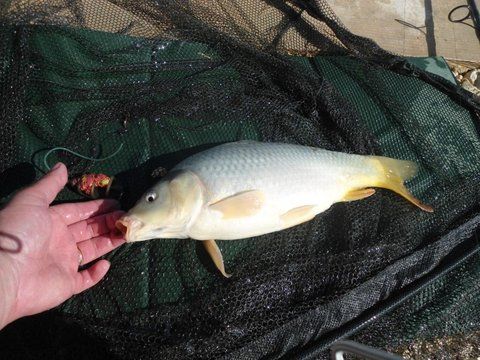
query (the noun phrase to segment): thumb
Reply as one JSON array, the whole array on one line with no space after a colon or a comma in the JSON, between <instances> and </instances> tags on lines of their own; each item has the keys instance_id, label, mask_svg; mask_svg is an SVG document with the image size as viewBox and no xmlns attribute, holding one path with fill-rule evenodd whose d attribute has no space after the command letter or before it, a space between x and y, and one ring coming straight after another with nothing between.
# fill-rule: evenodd
<instances>
[{"instance_id":1,"label":"thumb","mask_svg":"<svg viewBox=\"0 0 480 360\"><path fill-rule=\"evenodd\" d=\"M57 163L50 171L34 184L21 191L16 197L18 199L24 200L28 198L28 202L37 205L44 205L48 206L54 200L57 195L63 188L67 182L68 176L66 166L62 163Z\"/></svg>"}]
</instances>

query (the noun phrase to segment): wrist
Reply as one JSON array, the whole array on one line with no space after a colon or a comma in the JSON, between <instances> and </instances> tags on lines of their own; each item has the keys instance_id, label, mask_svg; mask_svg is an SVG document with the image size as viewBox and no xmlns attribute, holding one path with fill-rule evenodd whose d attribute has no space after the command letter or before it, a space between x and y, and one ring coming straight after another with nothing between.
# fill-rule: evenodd
<instances>
[{"instance_id":1,"label":"wrist","mask_svg":"<svg viewBox=\"0 0 480 360\"><path fill-rule=\"evenodd\" d=\"M21 241L15 236L5 232L7 221L6 222L5 210L0 211L0 212L0 330L4 327L18 318L16 308L16 302L18 291L18 281L15 257L21 249Z\"/></svg>"},{"instance_id":2,"label":"wrist","mask_svg":"<svg viewBox=\"0 0 480 360\"><path fill-rule=\"evenodd\" d=\"M0 254L0 329L1 329L11 322L17 319L16 314L15 307L17 292L15 285L15 277L13 265L10 258L4 254Z\"/></svg>"}]
</instances>

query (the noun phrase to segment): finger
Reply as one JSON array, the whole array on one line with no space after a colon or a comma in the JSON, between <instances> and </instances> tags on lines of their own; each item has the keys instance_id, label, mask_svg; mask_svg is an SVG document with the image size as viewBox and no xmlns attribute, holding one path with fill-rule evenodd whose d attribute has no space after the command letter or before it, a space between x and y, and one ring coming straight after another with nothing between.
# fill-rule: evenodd
<instances>
[{"instance_id":1,"label":"finger","mask_svg":"<svg viewBox=\"0 0 480 360\"><path fill-rule=\"evenodd\" d=\"M97 284L105 275L110 267L110 263L106 260L100 260L89 268L85 270L81 271L76 274L75 281L75 288L74 293L77 294L84 291Z\"/></svg>"},{"instance_id":2,"label":"finger","mask_svg":"<svg viewBox=\"0 0 480 360\"><path fill-rule=\"evenodd\" d=\"M114 233L123 237L123 232L122 234L116 226L117 219L118 220L121 216L125 215L125 212L121 211L116 211L115 214L106 218L106 224L111 233Z\"/></svg>"},{"instance_id":3,"label":"finger","mask_svg":"<svg viewBox=\"0 0 480 360\"><path fill-rule=\"evenodd\" d=\"M77 203L69 203L52 206L51 209L60 215L63 219L66 224L70 225L80 221L85 220L94 216L104 214L120 208L118 201L111 199L102 199L98 200L94 200L85 202Z\"/></svg>"},{"instance_id":4,"label":"finger","mask_svg":"<svg viewBox=\"0 0 480 360\"><path fill-rule=\"evenodd\" d=\"M76 242L78 242L91 239L98 236L106 234L113 230L115 221L121 217L125 213L122 211L117 211L97 216L73 224L68 227Z\"/></svg>"},{"instance_id":5,"label":"finger","mask_svg":"<svg viewBox=\"0 0 480 360\"><path fill-rule=\"evenodd\" d=\"M47 206L54 200L57 195L63 188L66 185L68 178L67 170L65 165L61 163L57 163L50 171L34 184L28 187L17 194L14 201L22 201L27 200L29 204L36 205L43 205Z\"/></svg>"},{"instance_id":6,"label":"finger","mask_svg":"<svg viewBox=\"0 0 480 360\"><path fill-rule=\"evenodd\" d=\"M83 260L81 265L84 265L108 253L126 242L126 240L122 236L114 235L110 236L99 236L89 240L82 241L77 244L78 249L81 251Z\"/></svg>"}]
</instances>

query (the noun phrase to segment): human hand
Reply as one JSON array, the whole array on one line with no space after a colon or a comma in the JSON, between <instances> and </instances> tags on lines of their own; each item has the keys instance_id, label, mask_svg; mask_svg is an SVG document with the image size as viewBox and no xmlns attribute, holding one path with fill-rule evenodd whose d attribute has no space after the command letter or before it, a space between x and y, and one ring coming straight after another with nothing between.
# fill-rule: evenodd
<instances>
[{"instance_id":1,"label":"human hand","mask_svg":"<svg viewBox=\"0 0 480 360\"><path fill-rule=\"evenodd\" d=\"M97 284L108 271L110 264L107 260L101 260L83 271L79 271L79 259L82 265L89 263L119 246L125 242L122 235L115 231L115 221L124 213L118 210L118 204L112 200L97 200L79 203L71 203L49 206L67 182L67 171L65 166L60 163L35 184L19 192L4 209L0 211L0 329L7 324L21 317L41 312L53 308L71 297Z\"/></svg>"}]
</instances>

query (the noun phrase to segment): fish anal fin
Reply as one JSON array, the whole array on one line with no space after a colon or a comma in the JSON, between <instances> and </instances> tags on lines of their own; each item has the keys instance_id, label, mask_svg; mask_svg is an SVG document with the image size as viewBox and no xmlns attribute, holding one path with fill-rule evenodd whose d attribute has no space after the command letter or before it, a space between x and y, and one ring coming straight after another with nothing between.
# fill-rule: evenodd
<instances>
[{"instance_id":1,"label":"fish anal fin","mask_svg":"<svg viewBox=\"0 0 480 360\"><path fill-rule=\"evenodd\" d=\"M375 190L371 188L367 188L363 189L360 189L352 190L348 192L343 196L342 201L348 202L350 201L354 201L363 199L373 195L375 192Z\"/></svg>"},{"instance_id":2,"label":"fish anal fin","mask_svg":"<svg viewBox=\"0 0 480 360\"><path fill-rule=\"evenodd\" d=\"M246 217L254 215L260 211L265 201L265 197L263 192L258 190L250 190L252 191L247 191L236 194L218 201L210 205L210 209L221 212L224 219L230 219Z\"/></svg>"},{"instance_id":3,"label":"fish anal fin","mask_svg":"<svg viewBox=\"0 0 480 360\"><path fill-rule=\"evenodd\" d=\"M218 246L214 240L204 240L203 243L206 250L217 268L221 273L224 277L228 278L232 275L227 273L226 273L222 254Z\"/></svg>"},{"instance_id":4,"label":"fish anal fin","mask_svg":"<svg viewBox=\"0 0 480 360\"><path fill-rule=\"evenodd\" d=\"M288 228L308 221L314 218L316 214L314 210L315 205L307 205L303 206L297 207L288 211L280 216L281 220L286 228Z\"/></svg>"}]
</instances>

